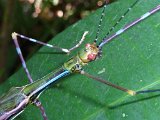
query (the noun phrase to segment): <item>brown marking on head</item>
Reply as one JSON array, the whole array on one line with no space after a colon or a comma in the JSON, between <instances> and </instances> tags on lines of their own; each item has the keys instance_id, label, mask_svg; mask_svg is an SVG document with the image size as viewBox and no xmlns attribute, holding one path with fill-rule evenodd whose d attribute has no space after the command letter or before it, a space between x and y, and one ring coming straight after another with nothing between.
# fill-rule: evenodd
<instances>
[{"instance_id":1,"label":"brown marking on head","mask_svg":"<svg viewBox=\"0 0 160 120\"><path fill-rule=\"evenodd\" d=\"M95 44L88 44L90 43L86 44L85 48L80 51L79 54L80 59L85 63L87 63L95 60L98 54L99 50Z\"/></svg>"}]
</instances>

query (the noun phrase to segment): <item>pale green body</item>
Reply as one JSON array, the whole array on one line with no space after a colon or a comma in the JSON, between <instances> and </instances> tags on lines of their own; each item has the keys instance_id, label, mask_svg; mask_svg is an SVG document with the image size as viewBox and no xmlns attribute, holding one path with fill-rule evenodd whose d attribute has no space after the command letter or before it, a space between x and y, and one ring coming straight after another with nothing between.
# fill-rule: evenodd
<instances>
[{"instance_id":1,"label":"pale green body","mask_svg":"<svg viewBox=\"0 0 160 120\"><path fill-rule=\"evenodd\" d=\"M0 98L0 120L7 120L15 117L23 111L26 106L30 103L34 103L42 92L57 80L71 73L78 72L81 70L82 66L86 65L90 60L85 56L88 56L88 54L95 53L95 50L92 49L93 45L90 47L89 45L89 49L87 46L86 48L81 50L78 54L63 64L63 66L56 70L48 74L42 78L34 82L24 86L20 87L15 87L11 88L8 92L1 97Z\"/></svg>"}]
</instances>

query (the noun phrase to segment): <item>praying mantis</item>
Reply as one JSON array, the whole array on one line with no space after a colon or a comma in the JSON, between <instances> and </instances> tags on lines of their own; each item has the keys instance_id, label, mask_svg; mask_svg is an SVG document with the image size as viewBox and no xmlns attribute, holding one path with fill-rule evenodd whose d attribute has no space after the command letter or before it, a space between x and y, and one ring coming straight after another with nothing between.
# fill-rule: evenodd
<instances>
[{"instance_id":1,"label":"praying mantis","mask_svg":"<svg viewBox=\"0 0 160 120\"><path fill-rule=\"evenodd\" d=\"M90 61L95 60L95 55L96 57L100 50L99 47L97 51L96 46L96 42L97 44L96 40L97 42L96 38L93 44L86 44L86 49L90 49L91 46L91 48L95 48L94 51L94 55L89 55L89 58L88 58ZM96 77L90 76L90 75L86 73L82 70L80 73L85 75L91 78L102 81L103 83L104 81L103 80ZM136 92L134 91L126 90L122 89L132 95L136 94ZM150 15L150 14L147 13L140 17L141 19L144 18L144 19ZM124 29L121 29L117 32L115 32L117 33L112 35L118 35L124 31ZM13 39L18 39L15 37L19 35L15 33L13 34L12 35ZM101 47L107 42L105 41L104 41L100 43L99 46ZM160 5L159 7L159 5L158 5L158 6L154 8L159 10ZM85 36L87 32L85 32L84 36L82 37L82 41ZM85 54L86 53L81 52L79 53L83 53L84 56ZM83 48L82 52L84 50L85 51ZM108 37L107 40L109 40ZM111 86L113 86L112 84ZM142 90L141 92L143 92ZM33 39L32 40L33 42Z\"/></svg>"}]
</instances>

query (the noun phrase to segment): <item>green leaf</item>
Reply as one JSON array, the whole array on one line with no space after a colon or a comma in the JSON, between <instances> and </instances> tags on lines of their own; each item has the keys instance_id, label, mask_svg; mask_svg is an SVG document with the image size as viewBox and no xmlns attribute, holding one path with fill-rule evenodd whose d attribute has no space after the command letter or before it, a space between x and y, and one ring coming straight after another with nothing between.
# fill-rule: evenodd
<instances>
[{"instance_id":1,"label":"green leaf","mask_svg":"<svg viewBox=\"0 0 160 120\"><path fill-rule=\"evenodd\" d=\"M108 120L121 120L125 119L133 120L138 119L152 120L150 119L159 120L160 105L159 100L160 93L152 93L138 95L133 97L115 89L102 84L78 74L75 74L65 78L43 93L40 98L46 110L49 120ZM160 17L160 13L158 12L130 29L120 36L107 44L103 48L103 56L95 62L89 63L90 64L83 69L91 74L106 79L113 83L133 90L150 89L159 88L160 78L160 46L160 22L159 24ZM62 47L69 48L76 44L83 34L84 31L89 31L89 34L86 38L85 42L81 47L84 47L85 43L92 42L94 40L100 15L102 9L99 9L85 19L78 22L62 32L49 42L50 43L55 44ZM56 50L50 49L46 47L42 47L31 59L27 61L27 65L34 80L42 77L53 70L62 65L62 63L71 57L63 54L57 54ZM127 0L119 0L107 6L102 26L102 31L100 31L99 40L103 38L109 29L135 0L125 1ZM160 2L159 0L149 0L145 1L140 1L115 29L114 33L126 24L132 21L157 6ZM22 68L3 84L0 87L0 94L1 94L9 90L12 86L21 86L28 83L27 78ZM38 120L42 119L40 112L36 107L29 105L21 115L15 120ZM70 55L75 55L79 48Z\"/></svg>"}]
</instances>

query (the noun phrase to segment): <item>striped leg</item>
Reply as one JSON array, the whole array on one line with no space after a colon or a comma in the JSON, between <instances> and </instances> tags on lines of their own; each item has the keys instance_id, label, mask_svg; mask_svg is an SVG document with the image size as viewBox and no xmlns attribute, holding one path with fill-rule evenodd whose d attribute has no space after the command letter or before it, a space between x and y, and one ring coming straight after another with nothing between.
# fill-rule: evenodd
<instances>
[{"instance_id":1,"label":"striped leg","mask_svg":"<svg viewBox=\"0 0 160 120\"><path fill-rule=\"evenodd\" d=\"M118 20L109 30L106 35L105 38L111 33L114 29L121 21L132 9L140 0L136 0L125 12Z\"/></svg>"},{"instance_id":2,"label":"striped leg","mask_svg":"<svg viewBox=\"0 0 160 120\"><path fill-rule=\"evenodd\" d=\"M22 65L27 76L30 83L34 82L33 81L31 76L29 72L24 59L20 48L17 40L17 36L16 33L12 33L12 38L15 44L17 52L20 58ZM38 99L35 103L35 104L40 110L42 114L44 120L47 120L47 115L46 117L45 111L42 105L41 104L41 103Z\"/></svg>"},{"instance_id":3,"label":"striped leg","mask_svg":"<svg viewBox=\"0 0 160 120\"><path fill-rule=\"evenodd\" d=\"M16 33L12 33L12 38L16 47L16 50L19 56L23 67L26 74L28 78L30 83L34 82L33 81L27 67L24 59L19 45L17 40L17 36Z\"/></svg>"},{"instance_id":4,"label":"striped leg","mask_svg":"<svg viewBox=\"0 0 160 120\"><path fill-rule=\"evenodd\" d=\"M132 8L137 4L139 0L136 0L127 10L118 20L109 30L106 35L105 38L109 35L120 22L129 12L129 10L130 12ZM99 22L97 31L95 40L93 41L96 43L98 39L98 34L99 36L100 29L104 15L105 15L105 10L108 3L108 1L106 0L106 2L103 8L101 15L100 21Z\"/></svg>"},{"instance_id":5,"label":"striped leg","mask_svg":"<svg viewBox=\"0 0 160 120\"><path fill-rule=\"evenodd\" d=\"M97 42L99 33L100 33L100 29L102 24L103 16L104 18L105 13L104 13L108 2L106 0L106 2L101 13L101 15L98 26L95 39L94 42L95 44Z\"/></svg>"},{"instance_id":6,"label":"striped leg","mask_svg":"<svg viewBox=\"0 0 160 120\"><path fill-rule=\"evenodd\" d=\"M160 5L157 6L153 9L148 12L147 12L139 18L130 23L126 25L121 29L114 34L108 37L104 38L102 42L99 44L99 48L102 48L103 44L104 45L110 41L118 36L123 33L128 29L132 27L140 22L145 19L154 14L160 10Z\"/></svg>"},{"instance_id":7,"label":"striped leg","mask_svg":"<svg viewBox=\"0 0 160 120\"><path fill-rule=\"evenodd\" d=\"M87 73L83 71L80 72L81 74L93 79L94 80L95 80L107 85L117 89L127 93L132 96L140 94L148 93L155 92L160 92L160 89L149 90L135 91L128 89L125 88L114 84L108 81L98 77L96 77Z\"/></svg>"},{"instance_id":8,"label":"striped leg","mask_svg":"<svg viewBox=\"0 0 160 120\"><path fill-rule=\"evenodd\" d=\"M36 100L34 104L40 109L42 115L44 120L48 120L47 116L45 112L44 108L39 100Z\"/></svg>"},{"instance_id":9,"label":"striped leg","mask_svg":"<svg viewBox=\"0 0 160 120\"><path fill-rule=\"evenodd\" d=\"M85 38L85 37L88 33L88 31L85 31L81 39L78 43L79 44L77 44L71 48L69 49L61 48L57 46L52 45L47 43L42 42L35 39L31 38L25 36L14 32L14 33L11 34L15 35L13 36L17 38L17 36L24 39L32 42L37 43L41 45L42 45L52 48L57 49L63 52L68 53L69 53L73 50L77 48L81 45Z\"/></svg>"}]
</instances>

